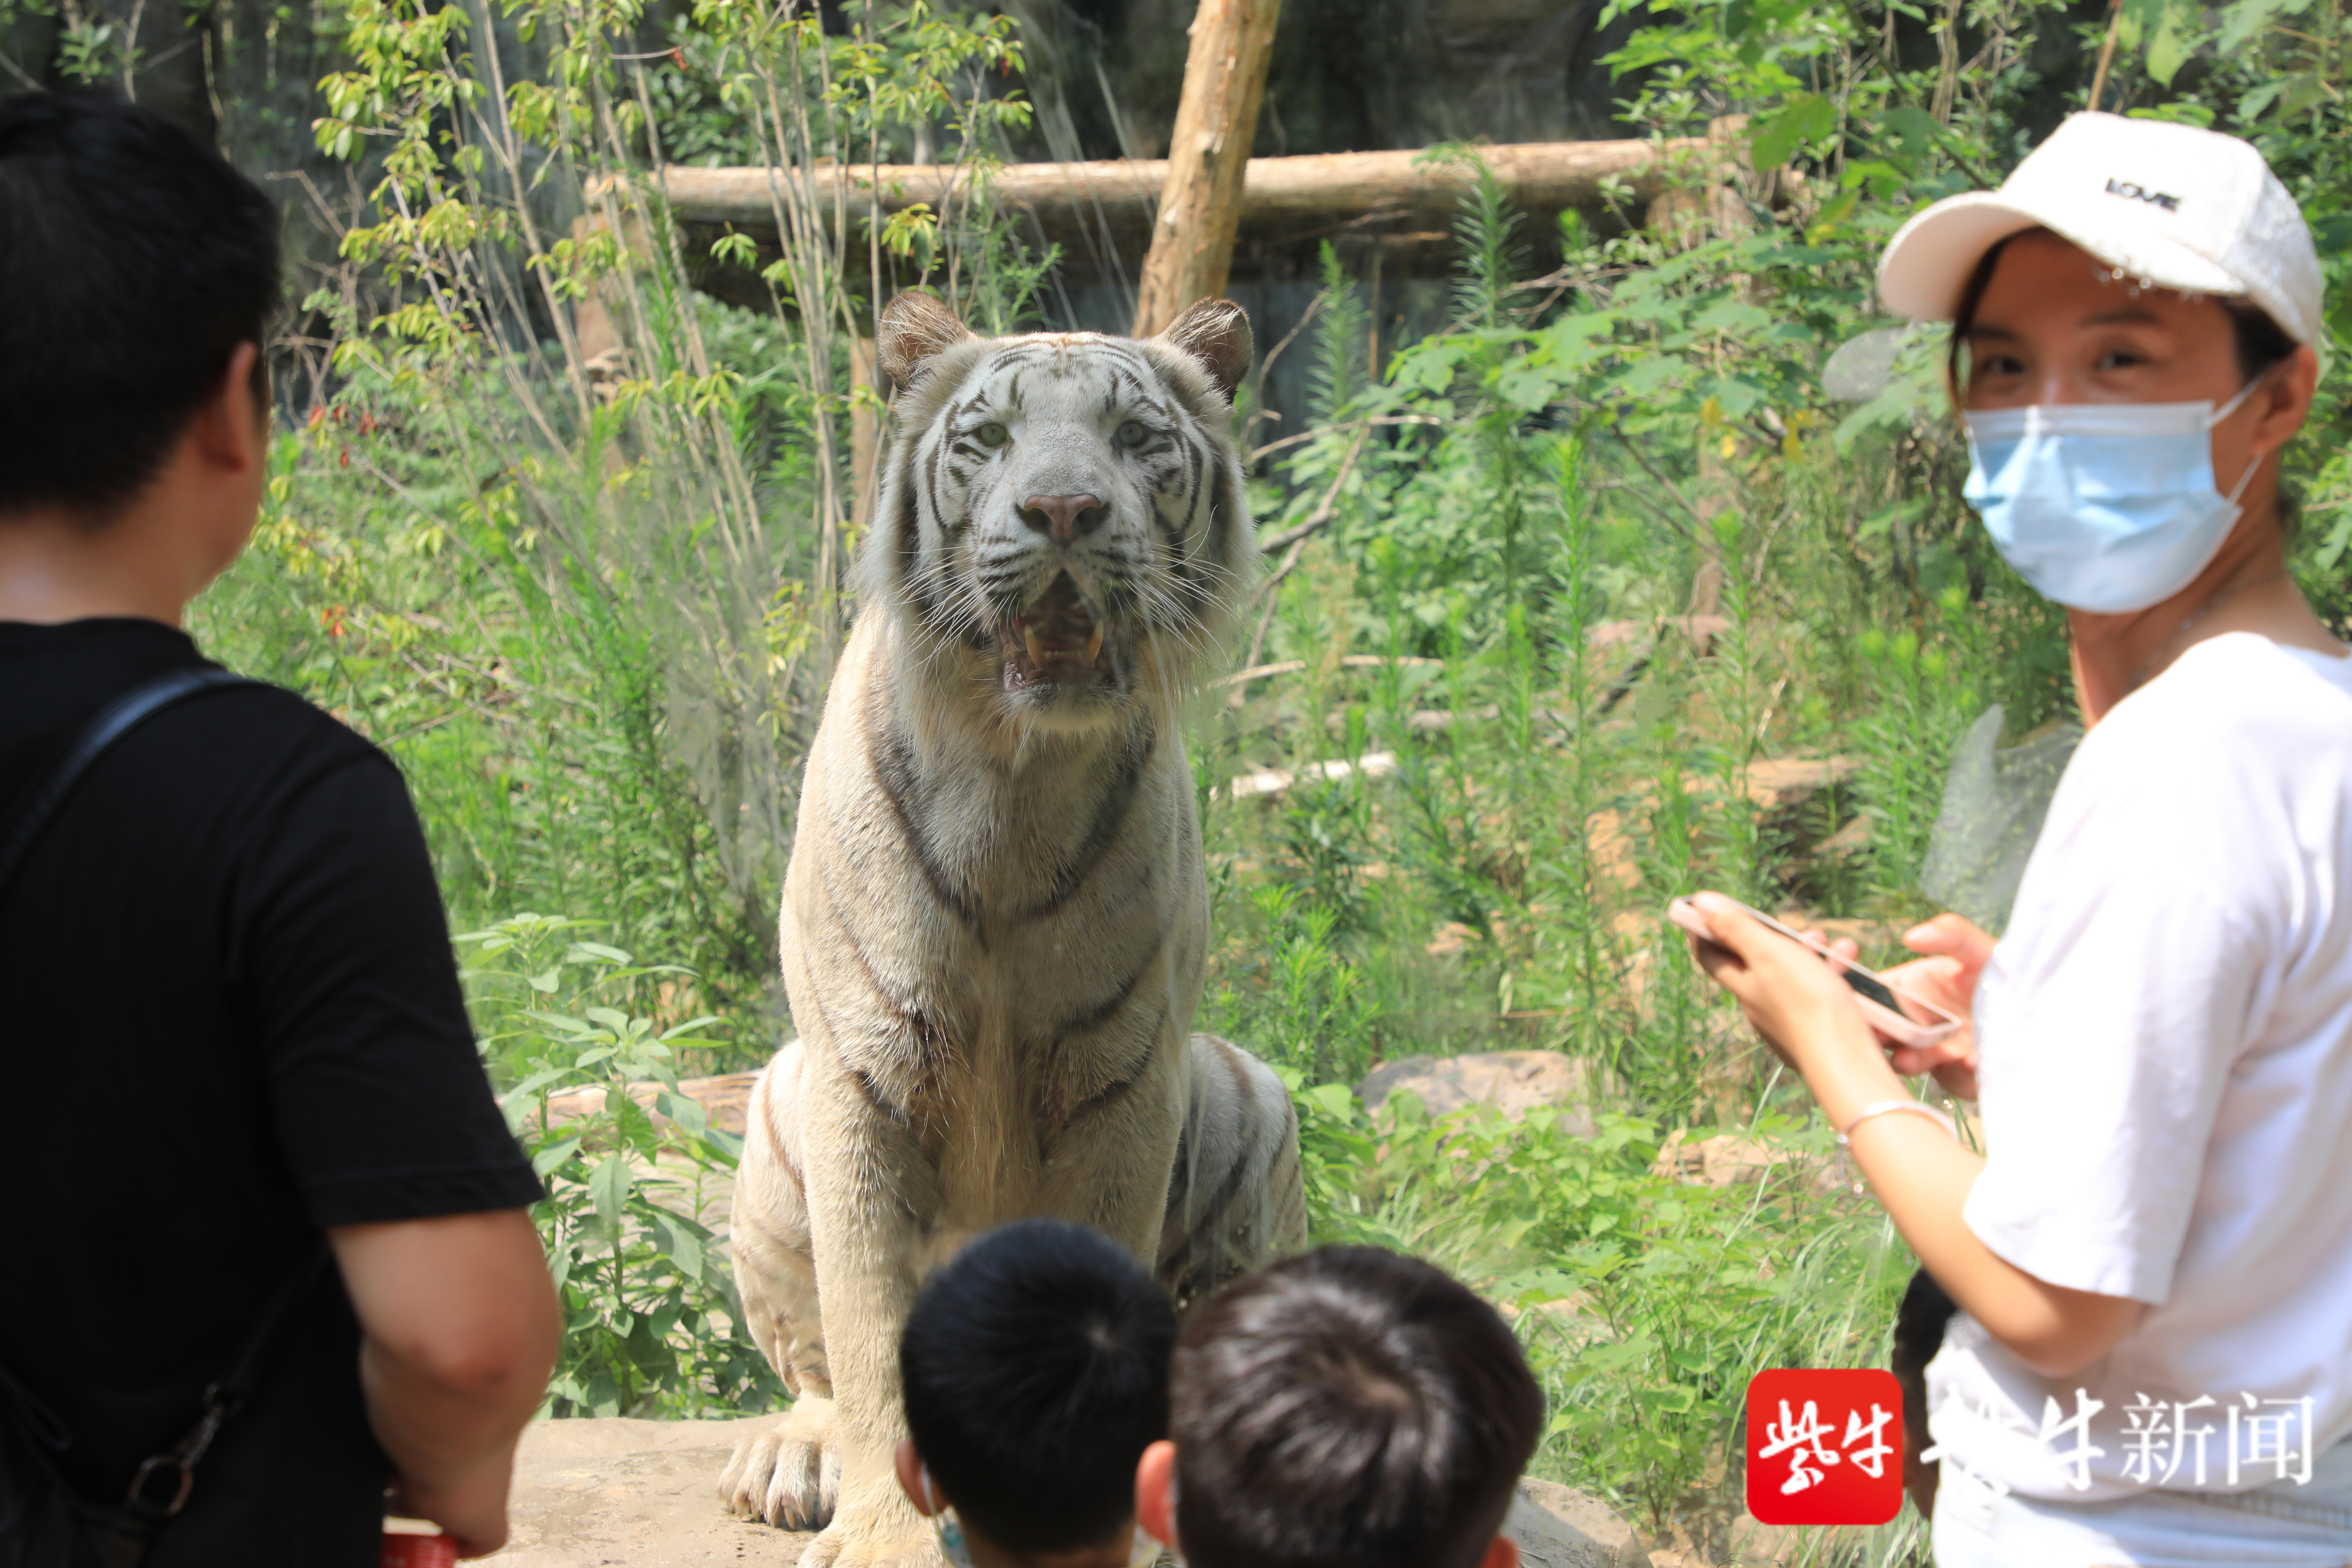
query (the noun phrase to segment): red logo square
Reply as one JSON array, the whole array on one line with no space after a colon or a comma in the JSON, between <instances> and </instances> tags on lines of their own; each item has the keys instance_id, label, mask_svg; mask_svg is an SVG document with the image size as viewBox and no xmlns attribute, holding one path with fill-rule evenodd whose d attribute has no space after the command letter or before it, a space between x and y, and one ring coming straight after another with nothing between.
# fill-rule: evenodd
<instances>
[{"instance_id":1,"label":"red logo square","mask_svg":"<svg viewBox=\"0 0 2352 1568\"><path fill-rule=\"evenodd\" d=\"M1893 1373L1885 1370L1786 1369L1760 1373L1750 1381L1747 1396L1746 1493L1748 1510L1760 1522L1774 1525L1877 1525L1893 1520L1902 1508L1904 1439L1900 1387Z\"/></svg>"}]
</instances>

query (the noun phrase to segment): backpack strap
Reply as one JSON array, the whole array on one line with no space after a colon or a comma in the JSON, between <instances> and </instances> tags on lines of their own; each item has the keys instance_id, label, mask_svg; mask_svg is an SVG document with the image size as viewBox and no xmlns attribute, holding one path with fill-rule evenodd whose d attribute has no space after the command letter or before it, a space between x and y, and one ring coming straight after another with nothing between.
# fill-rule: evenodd
<instances>
[{"instance_id":1,"label":"backpack strap","mask_svg":"<svg viewBox=\"0 0 2352 1568\"><path fill-rule=\"evenodd\" d=\"M319 1279L330 1256L320 1237L308 1242L241 1342L230 1364L205 1390L203 1415L170 1452L143 1460L130 1489L126 1510L154 1521L173 1517L186 1505L194 1471L223 1423L246 1405L289 1316ZM140 685L104 707L78 734L48 774L37 784L0 836L0 894L5 890L39 836L89 771L113 745L142 722L181 701L213 690L263 684L216 668L178 670ZM4 1366L0 1366L0 1401L12 1405L36 1441L55 1453L70 1446L70 1437L58 1418Z\"/></svg>"},{"instance_id":2,"label":"backpack strap","mask_svg":"<svg viewBox=\"0 0 2352 1568\"><path fill-rule=\"evenodd\" d=\"M193 1489L195 1467L205 1457L222 1425L245 1408L289 1316L324 1271L331 1251L322 1237L306 1242L289 1275L281 1281L247 1331L227 1370L205 1388L202 1415L172 1449L142 1461L128 1489L125 1506L131 1511L158 1522L174 1517L184 1508Z\"/></svg>"},{"instance_id":3,"label":"backpack strap","mask_svg":"<svg viewBox=\"0 0 2352 1568\"><path fill-rule=\"evenodd\" d=\"M94 763L132 729L162 710L194 695L227 687L263 684L216 668L176 671L140 685L102 709L76 737L56 766L33 790L0 837L0 891L4 891L37 838Z\"/></svg>"}]
</instances>

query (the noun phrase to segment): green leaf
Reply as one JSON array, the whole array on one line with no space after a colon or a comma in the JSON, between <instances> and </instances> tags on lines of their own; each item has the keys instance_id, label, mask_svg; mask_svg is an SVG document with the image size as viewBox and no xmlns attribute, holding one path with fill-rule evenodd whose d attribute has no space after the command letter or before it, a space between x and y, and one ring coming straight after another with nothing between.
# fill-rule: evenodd
<instances>
[{"instance_id":1,"label":"green leaf","mask_svg":"<svg viewBox=\"0 0 2352 1568\"><path fill-rule=\"evenodd\" d=\"M570 1069L562 1067L548 1067L531 1074L519 1082L501 1098L501 1103L511 1106L520 1104L534 1096L539 1089L567 1075Z\"/></svg>"},{"instance_id":2,"label":"green leaf","mask_svg":"<svg viewBox=\"0 0 2352 1568\"><path fill-rule=\"evenodd\" d=\"M662 1250L677 1261L681 1270L698 1279L704 1271L704 1251L699 1238L666 1210L656 1209L654 1215L657 1226L666 1238Z\"/></svg>"},{"instance_id":3,"label":"green leaf","mask_svg":"<svg viewBox=\"0 0 2352 1568\"><path fill-rule=\"evenodd\" d=\"M685 1094L664 1090L656 1095L656 1103L664 1115L691 1134L700 1137L708 1129L708 1115L700 1102Z\"/></svg>"},{"instance_id":4,"label":"green leaf","mask_svg":"<svg viewBox=\"0 0 2352 1568\"><path fill-rule=\"evenodd\" d=\"M1918 157L1931 149L1943 131L1932 115L1916 106L1903 105L1887 110L1882 118L1882 126L1896 137L1901 153L1907 157Z\"/></svg>"},{"instance_id":5,"label":"green leaf","mask_svg":"<svg viewBox=\"0 0 2352 1568\"><path fill-rule=\"evenodd\" d=\"M1759 171L1783 165L1801 144L1828 136L1835 130L1838 119L1836 105L1822 94L1803 94L1792 100L1779 111L1765 119L1750 135L1753 163Z\"/></svg>"},{"instance_id":6,"label":"green leaf","mask_svg":"<svg viewBox=\"0 0 2352 1568\"><path fill-rule=\"evenodd\" d=\"M598 1215L608 1226L617 1226L625 1209L628 1197L634 1184L634 1173L629 1162L620 1153L609 1155L591 1174L587 1185Z\"/></svg>"},{"instance_id":7,"label":"green leaf","mask_svg":"<svg viewBox=\"0 0 2352 1568\"><path fill-rule=\"evenodd\" d=\"M2352 545L2352 506L2338 507L2336 519L2326 538L2315 557L2315 563L2322 571L2333 571L2345 554L2347 547Z\"/></svg>"},{"instance_id":8,"label":"green leaf","mask_svg":"<svg viewBox=\"0 0 2352 1568\"><path fill-rule=\"evenodd\" d=\"M2221 8L2219 26L2214 42L2217 52L2225 56L2236 54L2284 15L2295 15L2306 10L2311 0L2238 0Z\"/></svg>"}]
</instances>

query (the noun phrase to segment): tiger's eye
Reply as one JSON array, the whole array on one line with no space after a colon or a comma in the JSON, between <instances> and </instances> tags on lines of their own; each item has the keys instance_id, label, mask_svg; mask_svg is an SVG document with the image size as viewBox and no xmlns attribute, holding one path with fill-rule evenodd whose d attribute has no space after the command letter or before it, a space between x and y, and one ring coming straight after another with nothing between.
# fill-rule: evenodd
<instances>
[{"instance_id":1,"label":"tiger's eye","mask_svg":"<svg viewBox=\"0 0 2352 1568\"><path fill-rule=\"evenodd\" d=\"M1130 447L1139 447L1149 439L1150 432L1140 422L1129 420L1118 426L1115 438L1119 446Z\"/></svg>"},{"instance_id":2,"label":"tiger's eye","mask_svg":"<svg viewBox=\"0 0 2352 1568\"><path fill-rule=\"evenodd\" d=\"M1003 423L992 421L980 426L974 434L984 446L993 448L1004 445L1009 439L1009 431Z\"/></svg>"}]
</instances>

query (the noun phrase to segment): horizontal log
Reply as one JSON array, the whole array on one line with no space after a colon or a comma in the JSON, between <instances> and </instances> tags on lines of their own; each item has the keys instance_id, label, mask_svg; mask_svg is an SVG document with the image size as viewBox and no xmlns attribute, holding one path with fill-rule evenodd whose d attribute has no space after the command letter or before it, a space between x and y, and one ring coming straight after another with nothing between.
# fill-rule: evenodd
<instances>
[{"instance_id":1,"label":"horizontal log","mask_svg":"<svg viewBox=\"0 0 2352 1568\"><path fill-rule=\"evenodd\" d=\"M1403 217L1450 211L1475 176L1459 163L1421 163L1422 152L1401 151L1255 158L1247 165L1242 210L1244 227L1287 229L1386 216ZM1506 194L1523 207L1542 212L1598 205L1604 181L1622 178L1644 201L1667 185L1677 159L1724 158L1727 149L1701 138L1512 144L1477 149ZM997 199L1033 212L1047 233L1055 236L1106 219L1113 228L1148 231L1165 180L1167 161L1111 161L1004 165L994 177ZM921 202L940 213L969 197L971 172L957 165L819 165L808 171L796 191L828 217L837 205L854 224ZM658 183L677 219L772 233L794 171L760 167L707 168L672 165L660 172ZM593 197L612 187L602 180L590 187Z\"/></svg>"}]
</instances>

